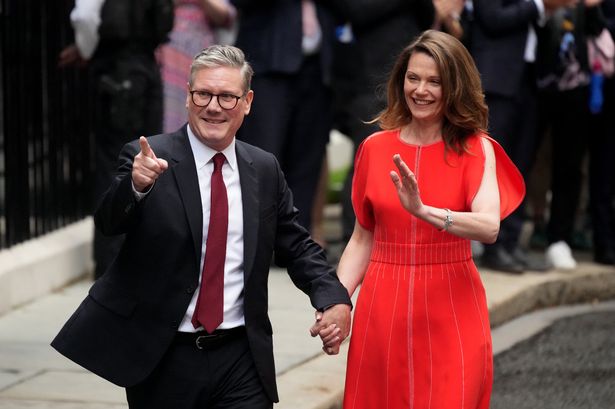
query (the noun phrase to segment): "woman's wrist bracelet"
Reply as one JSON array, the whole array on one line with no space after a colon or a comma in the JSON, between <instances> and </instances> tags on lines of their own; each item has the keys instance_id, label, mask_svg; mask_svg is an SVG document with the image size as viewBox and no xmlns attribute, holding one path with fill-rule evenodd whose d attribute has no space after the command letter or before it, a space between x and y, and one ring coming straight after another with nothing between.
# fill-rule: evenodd
<instances>
[{"instance_id":1,"label":"woman's wrist bracelet","mask_svg":"<svg viewBox=\"0 0 615 409\"><path fill-rule=\"evenodd\" d=\"M448 231L451 226L454 224L453 217L451 210L447 208L446 208L444 209L446 213L444 221L443 226L439 231Z\"/></svg>"}]
</instances>

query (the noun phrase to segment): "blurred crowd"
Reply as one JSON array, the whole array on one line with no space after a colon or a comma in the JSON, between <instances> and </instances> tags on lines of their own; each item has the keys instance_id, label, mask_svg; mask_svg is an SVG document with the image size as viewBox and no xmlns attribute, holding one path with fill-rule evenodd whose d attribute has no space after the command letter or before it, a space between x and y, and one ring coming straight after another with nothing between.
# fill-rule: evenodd
<instances>
[{"instance_id":1,"label":"blurred crowd","mask_svg":"<svg viewBox=\"0 0 615 409\"><path fill-rule=\"evenodd\" d=\"M75 31L75 45L67 47L60 56L60 65L89 65L100 93L98 113L109 111L97 123L97 195L109 184L120 145L141 135L175 130L186 123L186 82L192 57L203 48L214 43L233 43L244 51L255 71L252 87L256 95L252 109L237 137L276 154L293 192L301 223L313 232L314 239L327 246L321 227L327 188L326 148L332 128L349 137L355 147L378 128L372 120L386 106L384 82L399 52L426 28L440 29L462 40L476 61L489 109L489 134L504 147L525 178L528 191L524 205L502 223L496 244L476 247L477 256L484 267L510 273L576 268L574 249L590 250L596 263L615 264L615 226L613 209L615 170L615 94L612 37L615 33L615 0L174 0L142 0L154 7L173 7L174 20L164 39L136 35L138 28L125 36L109 39L107 32L120 33L120 29L105 30L105 14L116 0L77 0L71 18ZM140 85L130 101L130 109L144 105L139 117L117 118L123 111L109 99L123 89L123 76ZM343 212L343 241L349 238L355 222L350 199L351 168L341 196ZM104 271L104 257L112 251L103 247L96 250L97 277ZM122 60L123 71L109 67Z\"/></svg>"}]
</instances>

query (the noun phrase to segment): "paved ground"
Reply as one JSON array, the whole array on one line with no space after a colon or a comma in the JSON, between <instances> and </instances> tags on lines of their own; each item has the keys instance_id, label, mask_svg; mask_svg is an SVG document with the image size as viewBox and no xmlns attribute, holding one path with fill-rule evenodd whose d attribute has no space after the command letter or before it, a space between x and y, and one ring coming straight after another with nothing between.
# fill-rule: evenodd
<instances>
[{"instance_id":1,"label":"paved ground","mask_svg":"<svg viewBox=\"0 0 615 409\"><path fill-rule=\"evenodd\" d=\"M44 297L0 317L0 408L91 408L106 408L125 407L123 390L104 381L68 361L49 346L50 341L87 292L92 281L83 280L62 290ZM300 365L306 360L320 354L320 342L309 336L308 329L313 321L313 313L308 298L295 288L283 270L277 269L272 271L270 280L271 300L270 312L274 326L277 373L282 374Z\"/></svg>"},{"instance_id":2,"label":"paved ground","mask_svg":"<svg viewBox=\"0 0 615 409\"><path fill-rule=\"evenodd\" d=\"M594 305L566 308L569 312L541 331L495 357L494 364L494 386L491 404L491 409L586 409L612 409L615 405L615 306L615 301ZM540 319L544 319L545 315L539 313Z\"/></svg>"}]
</instances>

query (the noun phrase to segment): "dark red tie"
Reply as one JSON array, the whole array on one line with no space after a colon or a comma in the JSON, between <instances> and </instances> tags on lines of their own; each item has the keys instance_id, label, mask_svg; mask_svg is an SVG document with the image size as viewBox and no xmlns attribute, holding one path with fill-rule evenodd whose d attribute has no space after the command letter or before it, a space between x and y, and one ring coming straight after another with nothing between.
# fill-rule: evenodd
<instances>
[{"instance_id":1,"label":"dark red tie","mask_svg":"<svg viewBox=\"0 0 615 409\"><path fill-rule=\"evenodd\" d=\"M211 200L209 224L200 290L192 320L192 324L197 329L201 324L208 333L212 333L223 321L223 295L224 273L228 225L228 202L227 193L222 174L222 167L226 158L222 153L218 153L213 157L214 169L211 179Z\"/></svg>"}]
</instances>

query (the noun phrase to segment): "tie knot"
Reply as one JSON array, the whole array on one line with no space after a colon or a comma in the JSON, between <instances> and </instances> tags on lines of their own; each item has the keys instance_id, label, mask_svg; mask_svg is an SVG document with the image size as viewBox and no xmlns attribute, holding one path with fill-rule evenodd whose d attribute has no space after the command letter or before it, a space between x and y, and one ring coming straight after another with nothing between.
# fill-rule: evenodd
<instances>
[{"instance_id":1,"label":"tie knot","mask_svg":"<svg viewBox=\"0 0 615 409\"><path fill-rule=\"evenodd\" d=\"M214 172L218 170L221 170L222 166L223 165L226 158L225 157L223 153L220 152L213 156L214 168Z\"/></svg>"}]
</instances>

